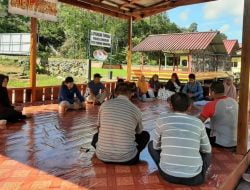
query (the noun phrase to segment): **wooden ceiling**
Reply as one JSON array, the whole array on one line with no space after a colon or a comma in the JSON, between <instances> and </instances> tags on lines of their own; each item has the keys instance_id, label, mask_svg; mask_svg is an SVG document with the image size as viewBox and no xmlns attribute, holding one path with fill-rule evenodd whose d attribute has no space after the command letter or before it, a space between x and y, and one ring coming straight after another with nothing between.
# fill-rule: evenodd
<instances>
[{"instance_id":1,"label":"wooden ceiling","mask_svg":"<svg viewBox=\"0 0 250 190\"><path fill-rule=\"evenodd\" d=\"M151 16L164 11L177 7L181 6L194 4L207 2L212 1L216 1L214 0L60 0L58 1L64 3L68 4L98 12L112 16L125 19L128 19L132 17L133 20L138 20L144 18L148 16Z\"/></svg>"}]
</instances>

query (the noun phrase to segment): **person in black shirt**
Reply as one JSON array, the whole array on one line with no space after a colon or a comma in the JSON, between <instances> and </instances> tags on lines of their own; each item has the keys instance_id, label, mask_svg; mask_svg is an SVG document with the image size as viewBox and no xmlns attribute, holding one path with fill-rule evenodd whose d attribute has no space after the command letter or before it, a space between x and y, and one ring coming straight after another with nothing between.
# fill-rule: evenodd
<instances>
[{"instance_id":1,"label":"person in black shirt","mask_svg":"<svg viewBox=\"0 0 250 190\"><path fill-rule=\"evenodd\" d=\"M181 87L181 83L180 82L177 74L175 73L173 73L170 80L167 82L166 86L165 86L167 90L174 92L179 92Z\"/></svg>"},{"instance_id":2,"label":"person in black shirt","mask_svg":"<svg viewBox=\"0 0 250 190\"><path fill-rule=\"evenodd\" d=\"M9 77L5 75L0 74L0 120L7 120L7 122L15 122L26 119L27 117L27 116L22 114L22 112L16 110L14 106L12 106L9 98L8 93L7 86L9 81Z\"/></svg>"},{"instance_id":3,"label":"person in black shirt","mask_svg":"<svg viewBox=\"0 0 250 190\"><path fill-rule=\"evenodd\" d=\"M155 97L157 97L159 89L161 88L161 83L159 81L159 76L155 74L156 75L152 75L154 76L149 80L149 86L151 90L152 88Z\"/></svg>"}]
</instances>

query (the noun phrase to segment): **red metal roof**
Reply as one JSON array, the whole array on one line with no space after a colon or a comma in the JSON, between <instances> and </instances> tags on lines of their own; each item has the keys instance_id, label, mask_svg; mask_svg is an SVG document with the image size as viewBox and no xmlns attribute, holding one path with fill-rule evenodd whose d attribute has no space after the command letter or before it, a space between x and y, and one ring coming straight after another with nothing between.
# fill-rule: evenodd
<instances>
[{"instance_id":1,"label":"red metal roof","mask_svg":"<svg viewBox=\"0 0 250 190\"><path fill-rule=\"evenodd\" d=\"M230 55L232 52L232 51L234 48L235 47L237 51L240 47L238 41L239 40L223 40L224 45L228 54Z\"/></svg>"},{"instance_id":2,"label":"red metal roof","mask_svg":"<svg viewBox=\"0 0 250 190\"><path fill-rule=\"evenodd\" d=\"M197 50L202 50L206 49L218 33L219 32L197 32L193 33L177 33L171 34L151 35L149 36L136 46L133 49L133 51L143 52L146 51L150 52L155 51L166 51Z\"/></svg>"}]
</instances>

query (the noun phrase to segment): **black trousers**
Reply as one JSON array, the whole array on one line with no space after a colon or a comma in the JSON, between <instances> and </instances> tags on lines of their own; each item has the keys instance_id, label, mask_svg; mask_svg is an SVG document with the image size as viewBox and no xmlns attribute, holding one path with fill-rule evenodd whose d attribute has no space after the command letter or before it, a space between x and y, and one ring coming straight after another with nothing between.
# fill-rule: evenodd
<instances>
[{"instance_id":1,"label":"black trousers","mask_svg":"<svg viewBox=\"0 0 250 190\"><path fill-rule=\"evenodd\" d=\"M216 144L216 137L214 136L215 137L210 137L211 129L207 128L206 127L206 132L209 138L210 143L212 147L225 148L232 149L236 148L236 146L230 147L225 147L218 144Z\"/></svg>"},{"instance_id":2,"label":"black trousers","mask_svg":"<svg viewBox=\"0 0 250 190\"><path fill-rule=\"evenodd\" d=\"M13 109L15 108L5 108L1 114L0 112L0 120L7 120L7 122L15 122L26 119L26 118L27 117L20 112Z\"/></svg>"},{"instance_id":3,"label":"black trousers","mask_svg":"<svg viewBox=\"0 0 250 190\"><path fill-rule=\"evenodd\" d=\"M132 165L137 163L138 161L139 163L139 158L140 154L142 151L146 146L149 141L150 137L149 133L146 131L144 131L140 134L136 134L135 136L136 140L135 140L138 145L137 146L138 152L136 156L130 160L126 162L120 162L117 164L128 165ZM98 141L98 133L96 133L93 137L93 139L91 145L95 148L96 148L96 144ZM113 162L104 162L107 163L115 163Z\"/></svg>"},{"instance_id":4,"label":"black trousers","mask_svg":"<svg viewBox=\"0 0 250 190\"><path fill-rule=\"evenodd\" d=\"M160 155L161 151L159 150L155 150L153 147L153 141L150 141L148 145L148 149L150 154L157 166L159 170L160 175L167 181L171 183L187 185L197 185L202 184L205 180L205 178L206 172L210 165L211 161L211 154L209 153L200 153L203 161L203 164L201 173L196 176L189 178L175 177L167 174L163 171L161 169L159 166L160 160Z\"/></svg>"}]
</instances>

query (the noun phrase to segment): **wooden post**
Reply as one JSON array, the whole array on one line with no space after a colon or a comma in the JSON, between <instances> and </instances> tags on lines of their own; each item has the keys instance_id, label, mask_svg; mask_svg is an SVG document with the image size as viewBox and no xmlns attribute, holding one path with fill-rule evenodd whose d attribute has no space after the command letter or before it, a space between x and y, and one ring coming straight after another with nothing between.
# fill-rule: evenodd
<instances>
[{"instance_id":1,"label":"wooden post","mask_svg":"<svg viewBox=\"0 0 250 190\"><path fill-rule=\"evenodd\" d=\"M130 17L128 23L128 44L127 59L127 80L130 81L131 79L131 75L132 59L132 50L131 52L132 48L132 21L133 23L132 17Z\"/></svg>"},{"instance_id":2,"label":"wooden post","mask_svg":"<svg viewBox=\"0 0 250 190\"><path fill-rule=\"evenodd\" d=\"M165 65L165 71L167 68L167 55L168 54L164 53L165 59L164 61Z\"/></svg>"},{"instance_id":3,"label":"wooden post","mask_svg":"<svg viewBox=\"0 0 250 190\"><path fill-rule=\"evenodd\" d=\"M31 102L35 102L36 100L36 63L37 45L37 19L32 17L31 20L31 37L30 54L30 85L32 89L31 100Z\"/></svg>"},{"instance_id":4,"label":"wooden post","mask_svg":"<svg viewBox=\"0 0 250 190\"><path fill-rule=\"evenodd\" d=\"M188 58L188 72L191 73L192 71L192 55L193 54L189 53Z\"/></svg>"},{"instance_id":5,"label":"wooden post","mask_svg":"<svg viewBox=\"0 0 250 190\"><path fill-rule=\"evenodd\" d=\"M144 54L145 53L141 52L141 62L142 66L141 64L141 70L145 69L144 68Z\"/></svg>"},{"instance_id":6,"label":"wooden post","mask_svg":"<svg viewBox=\"0 0 250 190\"><path fill-rule=\"evenodd\" d=\"M250 2L249 0L245 0L244 5L244 9L243 30L243 38L242 43L243 41L242 50L242 59L241 68L240 85L239 106L238 126L237 145L237 153L240 154L246 154L247 152L248 136L248 122L249 114L248 110L249 100L249 87L250 65L250 58L249 54L250 50L250 40L249 36L250 32Z\"/></svg>"}]
</instances>

